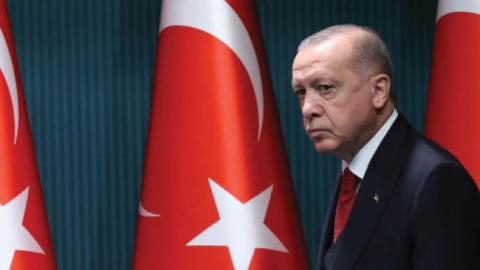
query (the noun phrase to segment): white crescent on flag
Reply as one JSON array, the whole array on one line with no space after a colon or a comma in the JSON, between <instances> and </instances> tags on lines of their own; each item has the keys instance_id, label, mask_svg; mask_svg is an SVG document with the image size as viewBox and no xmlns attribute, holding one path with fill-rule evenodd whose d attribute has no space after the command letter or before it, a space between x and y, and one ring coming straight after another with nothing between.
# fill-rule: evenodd
<instances>
[{"instance_id":1,"label":"white crescent on flag","mask_svg":"<svg viewBox=\"0 0 480 270\"><path fill-rule=\"evenodd\" d=\"M163 2L160 26L160 32L165 29L171 26L185 26L201 30L215 37L221 41L235 53L244 66L250 78L256 99L257 105L259 125L258 126L257 141L260 137L262 128L264 110L263 89L260 69L252 41L248 32L240 18L227 2L220 0L205 0L201 1L195 0L165 0Z\"/></svg>"},{"instance_id":2,"label":"white crescent on flag","mask_svg":"<svg viewBox=\"0 0 480 270\"><path fill-rule=\"evenodd\" d=\"M14 71L12 59L8 47L3 31L0 28L0 71L3 75L5 79L10 96L12 104L14 121L14 145L16 142L18 133L19 123L19 112L18 93L16 79Z\"/></svg>"},{"instance_id":3,"label":"white crescent on flag","mask_svg":"<svg viewBox=\"0 0 480 270\"><path fill-rule=\"evenodd\" d=\"M437 22L442 16L455 12L465 12L479 14L480 16L480 1L478 0L440 0L438 4L437 18Z\"/></svg>"},{"instance_id":4,"label":"white crescent on flag","mask_svg":"<svg viewBox=\"0 0 480 270\"><path fill-rule=\"evenodd\" d=\"M157 214L149 211L144 208L141 202L140 202L138 210L139 215L145 217L159 217L160 215L161 214Z\"/></svg>"}]
</instances>

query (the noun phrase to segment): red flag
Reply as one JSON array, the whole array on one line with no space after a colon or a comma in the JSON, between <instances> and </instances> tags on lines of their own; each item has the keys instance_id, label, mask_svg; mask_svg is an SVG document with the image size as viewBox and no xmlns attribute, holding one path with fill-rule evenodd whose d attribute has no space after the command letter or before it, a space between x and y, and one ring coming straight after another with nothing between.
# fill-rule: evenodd
<instances>
[{"instance_id":1,"label":"red flag","mask_svg":"<svg viewBox=\"0 0 480 270\"><path fill-rule=\"evenodd\" d=\"M269 79L257 20L255 16L253 1L237 0L224 1L220 0L167 0L163 2L157 52L157 62L145 163L144 180L140 204L134 269L238 269L308 269L307 260L286 159Z\"/></svg>"},{"instance_id":2,"label":"red flag","mask_svg":"<svg viewBox=\"0 0 480 270\"><path fill-rule=\"evenodd\" d=\"M0 3L0 270L24 270L31 269L46 270L55 269L54 255L50 239L48 226L36 164L28 120L15 52L7 8L7 1L3 0Z\"/></svg>"},{"instance_id":3,"label":"red flag","mask_svg":"<svg viewBox=\"0 0 480 270\"><path fill-rule=\"evenodd\" d=\"M440 0L438 8L430 88L426 121L426 134L431 138L452 152L462 163L467 169L480 187L480 73L480 0Z\"/></svg>"}]
</instances>

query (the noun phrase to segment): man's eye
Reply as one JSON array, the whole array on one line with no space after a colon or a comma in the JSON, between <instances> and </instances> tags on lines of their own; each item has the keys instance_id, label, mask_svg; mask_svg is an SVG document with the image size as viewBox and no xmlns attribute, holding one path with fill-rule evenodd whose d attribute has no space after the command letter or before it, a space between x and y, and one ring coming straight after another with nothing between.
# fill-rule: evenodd
<instances>
[{"instance_id":1,"label":"man's eye","mask_svg":"<svg viewBox=\"0 0 480 270\"><path fill-rule=\"evenodd\" d=\"M333 89L333 85L329 85L321 84L316 86L316 90L322 92L328 92L332 90Z\"/></svg>"},{"instance_id":2,"label":"man's eye","mask_svg":"<svg viewBox=\"0 0 480 270\"><path fill-rule=\"evenodd\" d=\"M306 90L304 89L298 89L294 91L296 92L294 93L298 96L296 97L301 97L305 96Z\"/></svg>"}]
</instances>

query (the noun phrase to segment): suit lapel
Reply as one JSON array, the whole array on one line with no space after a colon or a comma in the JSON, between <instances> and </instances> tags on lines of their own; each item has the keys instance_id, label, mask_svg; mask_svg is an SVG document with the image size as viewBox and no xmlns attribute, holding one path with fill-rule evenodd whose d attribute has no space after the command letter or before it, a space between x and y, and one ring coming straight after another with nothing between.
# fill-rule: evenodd
<instances>
[{"instance_id":1,"label":"suit lapel","mask_svg":"<svg viewBox=\"0 0 480 270\"><path fill-rule=\"evenodd\" d=\"M387 134L374 155L367 170L358 195L347 224L338 242L338 250L333 265L333 269L340 270L352 269L369 241L386 204L394 188L399 175L403 166L406 155L411 148L408 145L408 133L410 128L402 116L399 116L392 127Z\"/></svg>"}]
</instances>

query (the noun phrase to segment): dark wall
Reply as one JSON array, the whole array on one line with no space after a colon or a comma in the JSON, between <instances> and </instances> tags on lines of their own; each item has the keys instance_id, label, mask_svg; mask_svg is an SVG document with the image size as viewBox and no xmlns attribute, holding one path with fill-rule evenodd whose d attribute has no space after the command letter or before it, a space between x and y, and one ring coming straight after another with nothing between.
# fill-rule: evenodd
<instances>
[{"instance_id":1,"label":"dark wall","mask_svg":"<svg viewBox=\"0 0 480 270\"><path fill-rule=\"evenodd\" d=\"M147 128L161 0L10 0L9 5L17 51L36 149L38 163L59 269L130 269L135 234L136 212L142 174L144 150ZM299 108L290 89L290 64L299 41L306 36L328 25L340 23L354 23L370 26L383 36L391 50L394 64L395 87L399 110L419 129L423 129L423 122L435 18L436 1L350 0L267 0L257 2L275 92L308 248L313 262L328 198L337 166L337 160L331 156L319 156L313 150L302 129Z\"/></svg>"}]
</instances>

